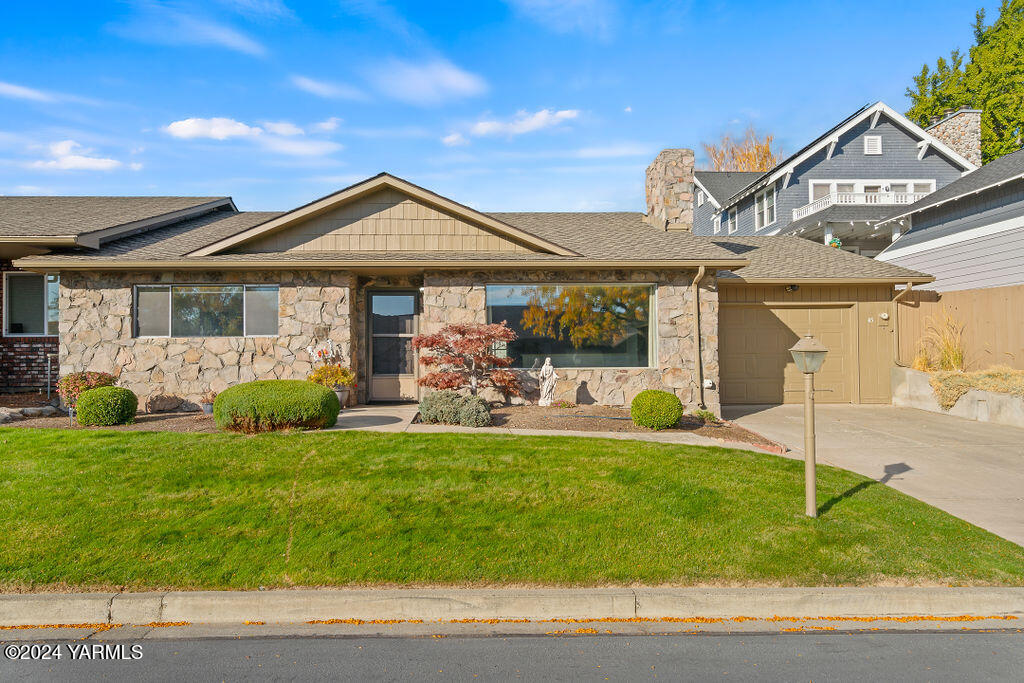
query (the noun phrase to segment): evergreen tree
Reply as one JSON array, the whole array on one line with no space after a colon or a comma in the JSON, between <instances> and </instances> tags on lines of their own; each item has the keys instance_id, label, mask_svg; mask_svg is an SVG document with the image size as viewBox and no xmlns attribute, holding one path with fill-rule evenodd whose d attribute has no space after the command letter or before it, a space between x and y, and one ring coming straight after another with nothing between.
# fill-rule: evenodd
<instances>
[{"instance_id":1,"label":"evergreen tree","mask_svg":"<svg viewBox=\"0 0 1024 683\"><path fill-rule=\"evenodd\" d=\"M905 91L913 106L906 112L909 119L928 127L933 116L942 116L944 110L966 106L982 110L982 156L985 163L1020 149L1024 143L1024 0L1003 0L998 17L992 25L986 25L984 8L977 11L974 24L974 45L970 48L967 63L959 50L953 50L948 60L940 57L933 70L926 64L914 79L914 86Z\"/></svg>"}]
</instances>

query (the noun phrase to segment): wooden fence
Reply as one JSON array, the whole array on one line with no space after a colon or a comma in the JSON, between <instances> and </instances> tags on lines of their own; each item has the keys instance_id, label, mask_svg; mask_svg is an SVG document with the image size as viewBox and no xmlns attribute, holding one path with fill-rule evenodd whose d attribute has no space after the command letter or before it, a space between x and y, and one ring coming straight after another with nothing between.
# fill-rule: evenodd
<instances>
[{"instance_id":1,"label":"wooden fence","mask_svg":"<svg viewBox=\"0 0 1024 683\"><path fill-rule=\"evenodd\" d=\"M933 321L940 321L945 310L962 326L967 370L982 370L997 364L1024 370L1024 284L1016 286L941 292L913 290L901 300L898 307L899 359L903 364L911 364L922 340Z\"/></svg>"}]
</instances>

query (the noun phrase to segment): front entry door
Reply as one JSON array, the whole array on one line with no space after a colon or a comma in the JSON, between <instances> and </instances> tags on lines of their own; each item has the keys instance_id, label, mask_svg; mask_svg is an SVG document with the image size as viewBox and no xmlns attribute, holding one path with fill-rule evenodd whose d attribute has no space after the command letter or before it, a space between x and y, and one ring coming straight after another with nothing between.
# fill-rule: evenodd
<instances>
[{"instance_id":1,"label":"front entry door","mask_svg":"<svg viewBox=\"0 0 1024 683\"><path fill-rule=\"evenodd\" d=\"M369 313L370 400L381 401L416 401L418 395L416 381L417 377L416 356L411 341L417 330L419 299L417 292L378 291L369 293Z\"/></svg>"}]
</instances>

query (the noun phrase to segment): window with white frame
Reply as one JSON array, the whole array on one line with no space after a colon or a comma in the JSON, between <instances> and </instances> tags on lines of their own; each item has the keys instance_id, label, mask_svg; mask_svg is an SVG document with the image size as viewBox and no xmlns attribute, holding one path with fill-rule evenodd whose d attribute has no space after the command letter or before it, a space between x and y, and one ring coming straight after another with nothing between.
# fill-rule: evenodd
<instances>
[{"instance_id":1,"label":"window with white frame","mask_svg":"<svg viewBox=\"0 0 1024 683\"><path fill-rule=\"evenodd\" d=\"M736 208L733 208L728 211L728 218L727 225L728 233L731 234L736 232L738 228L738 213Z\"/></svg>"},{"instance_id":2,"label":"window with white frame","mask_svg":"<svg viewBox=\"0 0 1024 683\"><path fill-rule=\"evenodd\" d=\"M697 204L699 208L704 205L706 199L705 194L702 190L698 190L697 195Z\"/></svg>"},{"instance_id":3,"label":"window with white frame","mask_svg":"<svg viewBox=\"0 0 1024 683\"><path fill-rule=\"evenodd\" d=\"M713 225L714 233L717 234L721 232L721 214L716 214L713 218Z\"/></svg>"},{"instance_id":4,"label":"window with white frame","mask_svg":"<svg viewBox=\"0 0 1024 683\"><path fill-rule=\"evenodd\" d=\"M139 337L214 337L237 336L273 336L278 334L278 301L279 287L275 285L191 285L137 285L135 289L135 335Z\"/></svg>"},{"instance_id":5,"label":"window with white frame","mask_svg":"<svg viewBox=\"0 0 1024 683\"><path fill-rule=\"evenodd\" d=\"M864 155L882 155L882 140L881 136L873 135L875 136L864 136Z\"/></svg>"},{"instance_id":6,"label":"window with white frame","mask_svg":"<svg viewBox=\"0 0 1024 683\"><path fill-rule=\"evenodd\" d=\"M775 222L776 218L775 195L775 188L772 186L758 193L755 197L755 227L759 230Z\"/></svg>"},{"instance_id":7,"label":"window with white frame","mask_svg":"<svg viewBox=\"0 0 1024 683\"><path fill-rule=\"evenodd\" d=\"M58 334L59 314L59 276L55 274L47 274L4 272L3 330L4 336L54 336Z\"/></svg>"}]
</instances>

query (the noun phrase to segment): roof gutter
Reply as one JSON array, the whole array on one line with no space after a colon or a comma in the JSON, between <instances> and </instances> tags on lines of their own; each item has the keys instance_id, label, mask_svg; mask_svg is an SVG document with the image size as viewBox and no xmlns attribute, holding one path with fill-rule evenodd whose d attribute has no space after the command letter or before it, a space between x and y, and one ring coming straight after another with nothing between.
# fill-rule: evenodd
<instances>
[{"instance_id":1,"label":"roof gutter","mask_svg":"<svg viewBox=\"0 0 1024 683\"><path fill-rule=\"evenodd\" d=\"M0 244L23 244L31 246L80 246L79 237L75 235L62 235L60 236L0 236Z\"/></svg>"},{"instance_id":2,"label":"roof gutter","mask_svg":"<svg viewBox=\"0 0 1024 683\"><path fill-rule=\"evenodd\" d=\"M649 268L669 269L703 267L727 270L732 270L749 265L749 259L631 260L605 260L583 259L565 261L559 260L421 260L264 260L242 261L218 260L196 260L138 261L120 260L102 261L98 259L77 261L40 258L22 258L14 262L17 267L25 270L76 271L171 270L194 270L203 269L226 270L291 270L295 269L346 270L356 268L385 269L488 269L533 268L585 269L602 268Z\"/></svg>"},{"instance_id":3,"label":"roof gutter","mask_svg":"<svg viewBox=\"0 0 1024 683\"><path fill-rule=\"evenodd\" d=\"M780 278L743 278L739 276L733 278L719 278L718 285L766 284L806 284L839 285L851 283L866 284L926 284L934 281L936 277L930 276L878 278L843 277L825 278L804 278L800 277Z\"/></svg>"}]
</instances>

